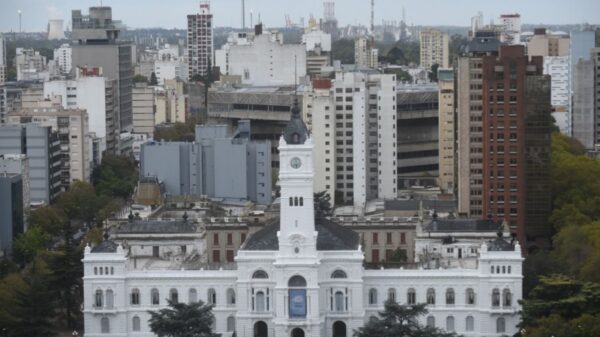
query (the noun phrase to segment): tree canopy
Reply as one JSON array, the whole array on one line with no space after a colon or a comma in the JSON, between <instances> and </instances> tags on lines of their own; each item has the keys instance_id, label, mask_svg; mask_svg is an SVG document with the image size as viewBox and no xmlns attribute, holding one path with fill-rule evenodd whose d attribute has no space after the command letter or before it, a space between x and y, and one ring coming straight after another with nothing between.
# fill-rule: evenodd
<instances>
[{"instance_id":1,"label":"tree canopy","mask_svg":"<svg viewBox=\"0 0 600 337\"><path fill-rule=\"evenodd\" d=\"M322 218L329 217L333 215L333 211L331 203L331 198L329 194L325 191L314 193L314 204L315 218Z\"/></svg>"},{"instance_id":2,"label":"tree canopy","mask_svg":"<svg viewBox=\"0 0 600 337\"><path fill-rule=\"evenodd\" d=\"M178 303L168 300L168 308L162 309L158 311L149 311L151 317L149 321L151 331L160 337L218 337L219 335L213 332L212 326L214 322L214 316L212 312L213 306L205 303L201 301L189 304L183 303Z\"/></svg>"},{"instance_id":3,"label":"tree canopy","mask_svg":"<svg viewBox=\"0 0 600 337\"><path fill-rule=\"evenodd\" d=\"M379 313L380 318L374 317L369 320L365 325L354 332L354 337L397 337L401 336L420 337L453 337L457 334L445 332L435 327L422 326L417 319L428 312L424 304L408 305L402 305L392 300L387 300L384 305L384 311Z\"/></svg>"}]
</instances>

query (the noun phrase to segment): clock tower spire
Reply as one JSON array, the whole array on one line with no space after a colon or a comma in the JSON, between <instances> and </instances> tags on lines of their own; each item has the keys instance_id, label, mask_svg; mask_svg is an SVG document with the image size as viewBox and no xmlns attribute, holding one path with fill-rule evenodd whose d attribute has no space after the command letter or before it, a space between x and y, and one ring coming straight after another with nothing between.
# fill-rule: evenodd
<instances>
[{"instance_id":1,"label":"clock tower spire","mask_svg":"<svg viewBox=\"0 0 600 337\"><path fill-rule=\"evenodd\" d=\"M278 233L279 247L278 259L284 259L291 263L309 258L316 258L316 249L317 233L315 228L313 196L313 180L314 176L313 157L313 150L314 144L307 127L302 119L297 99L295 99L291 114L291 118L280 139L279 148L280 164L279 179L281 190L281 202L280 229Z\"/></svg>"}]
</instances>

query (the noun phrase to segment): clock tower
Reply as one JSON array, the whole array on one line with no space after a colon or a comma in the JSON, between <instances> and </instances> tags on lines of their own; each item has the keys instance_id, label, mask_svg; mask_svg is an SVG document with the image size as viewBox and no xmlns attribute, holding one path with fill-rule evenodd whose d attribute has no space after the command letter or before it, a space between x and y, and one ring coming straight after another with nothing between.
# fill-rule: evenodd
<instances>
[{"instance_id":1,"label":"clock tower","mask_svg":"<svg viewBox=\"0 0 600 337\"><path fill-rule=\"evenodd\" d=\"M280 139L279 148L280 165L279 178L281 193L280 231L278 232L279 252L279 258L291 262L299 262L304 259L316 258L316 250L317 233L315 228L313 194L313 180L314 176L313 155L313 141L304 122L301 117L297 99L292 109L291 118Z\"/></svg>"}]
</instances>

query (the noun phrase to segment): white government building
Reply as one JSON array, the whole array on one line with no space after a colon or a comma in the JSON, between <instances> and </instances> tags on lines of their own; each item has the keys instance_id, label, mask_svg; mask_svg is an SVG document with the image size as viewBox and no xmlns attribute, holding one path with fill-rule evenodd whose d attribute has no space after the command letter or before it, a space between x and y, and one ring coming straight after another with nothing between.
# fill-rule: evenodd
<instances>
[{"instance_id":1,"label":"white government building","mask_svg":"<svg viewBox=\"0 0 600 337\"><path fill-rule=\"evenodd\" d=\"M364 269L359 234L322 218L315 221L313 203L313 142L296 106L292 109L292 117L280 140L280 159L281 211L280 220L251 235L245 242L235 257L235 267L227 265L220 268L196 262L189 253L197 246L192 237L189 246L177 240L178 249L162 255L159 247L152 247L152 254L143 257L131 256L129 252L137 251L128 244L126 248L108 240L93 248L86 247L84 259L84 306L85 336L154 336L148 325L149 311L167 307L167 299L184 302L204 301L214 305L215 331L225 336L252 337L290 336L333 337L352 336L354 331L383 309L384 302L390 297L403 304L428 303L428 314L420 318L423 324L431 325L466 336L494 336L513 335L517 330L522 290L522 265L521 248L506 241L500 237L482 244L473 267L429 269ZM162 234L148 228L148 246ZM176 227L183 232L192 225L183 220ZM174 241L178 235L169 233Z\"/></svg>"}]
</instances>

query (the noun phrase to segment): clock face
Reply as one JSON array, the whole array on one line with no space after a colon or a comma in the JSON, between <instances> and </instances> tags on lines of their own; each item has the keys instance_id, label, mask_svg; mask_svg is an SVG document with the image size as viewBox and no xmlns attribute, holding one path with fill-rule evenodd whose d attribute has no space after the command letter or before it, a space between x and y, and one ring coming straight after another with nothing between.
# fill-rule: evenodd
<instances>
[{"instance_id":1,"label":"clock face","mask_svg":"<svg viewBox=\"0 0 600 337\"><path fill-rule=\"evenodd\" d=\"M291 159L290 164L292 168L297 169L301 167L302 163L300 159L301 158L295 157Z\"/></svg>"}]
</instances>

